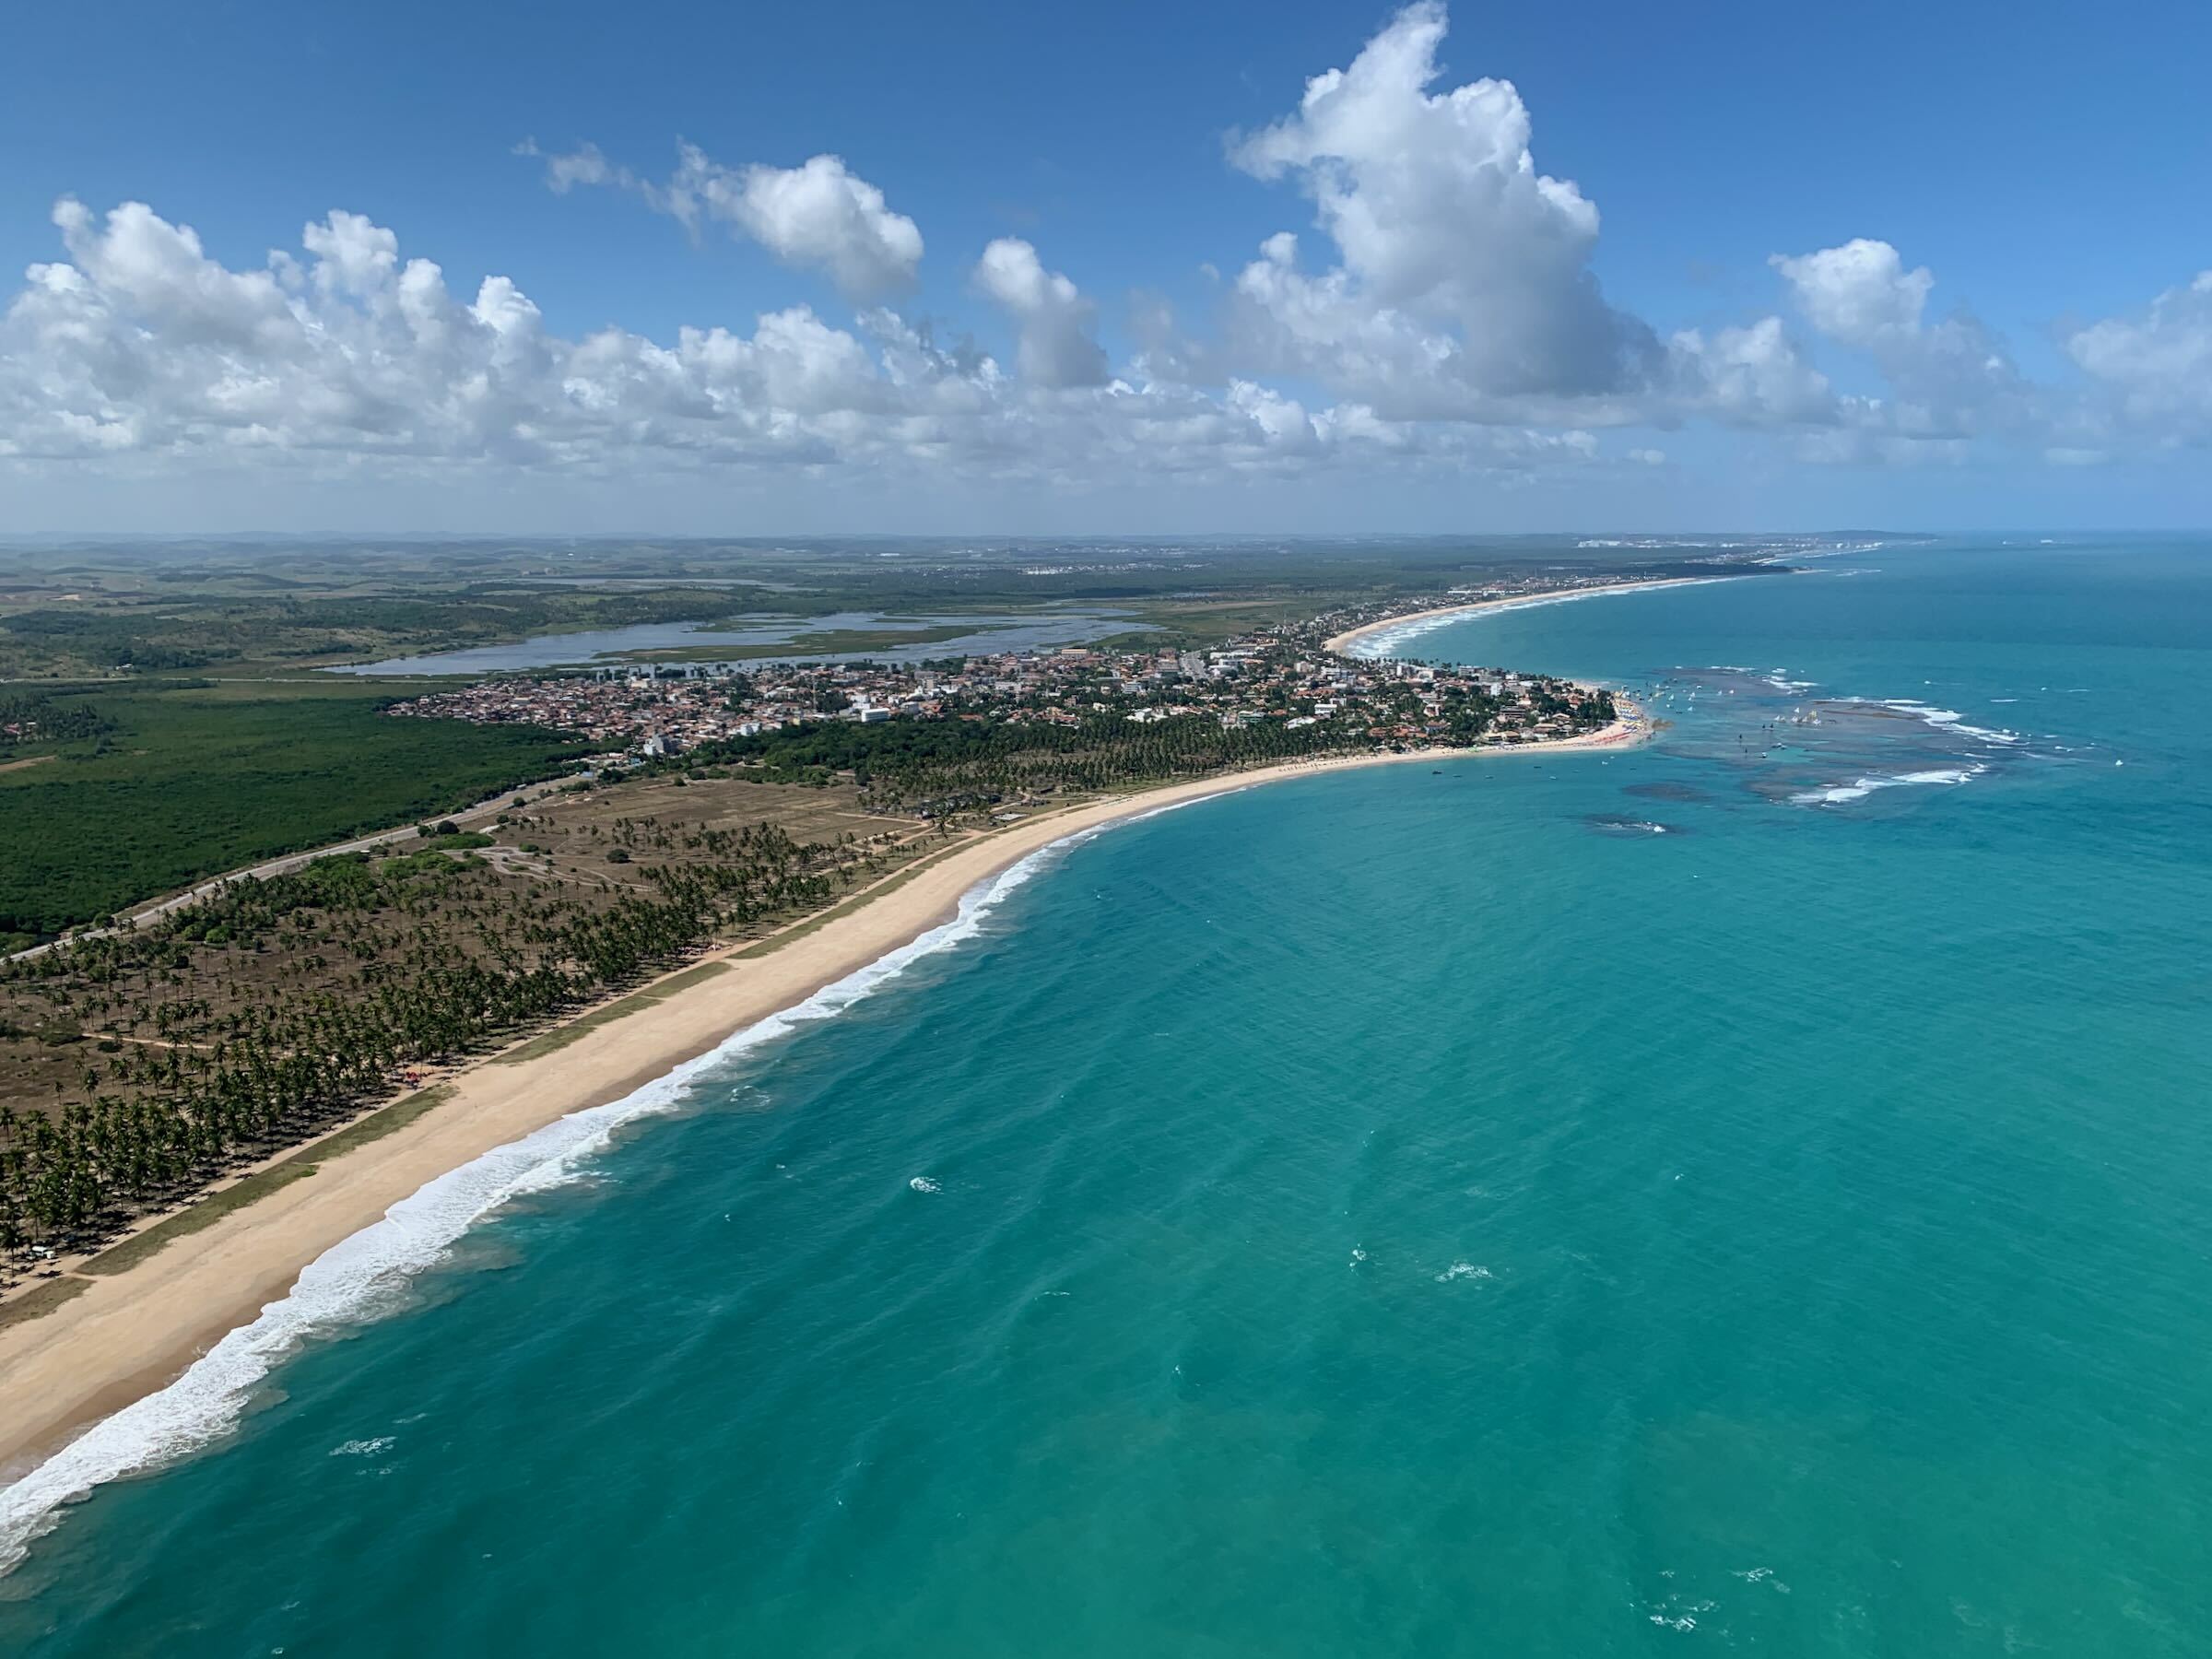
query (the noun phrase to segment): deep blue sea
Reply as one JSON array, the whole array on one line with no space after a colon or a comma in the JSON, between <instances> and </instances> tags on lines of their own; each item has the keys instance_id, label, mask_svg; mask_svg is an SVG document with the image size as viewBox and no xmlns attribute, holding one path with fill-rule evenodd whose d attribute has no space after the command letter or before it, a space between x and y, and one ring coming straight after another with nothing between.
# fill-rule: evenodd
<instances>
[{"instance_id":1,"label":"deep blue sea","mask_svg":"<svg viewBox=\"0 0 2212 1659\"><path fill-rule=\"evenodd\" d=\"M1460 759L1301 779L1150 818L1060 852L835 1011L712 1065L594 1154L570 1158L358 1322L312 1339L229 1411L218 1392L163 1420L238 1419L214 1444L66 1507L0 1588L0 1653L45 1656L677 1655L1337 1659L1351 1655L2200 1655L2212 1651L2212 547L2200 541L1988 540L1880 547L1770 576L1497 613L1403 641L1404 653L1594 677L1648 689L1665 729L1641 751Z\"/></svg>"}]
</instances>

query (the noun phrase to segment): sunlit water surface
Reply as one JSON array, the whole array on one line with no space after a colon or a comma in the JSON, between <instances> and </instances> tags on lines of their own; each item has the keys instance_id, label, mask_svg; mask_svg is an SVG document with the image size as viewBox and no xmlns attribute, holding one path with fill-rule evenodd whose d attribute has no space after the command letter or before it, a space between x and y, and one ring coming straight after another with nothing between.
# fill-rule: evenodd
<instances>
[{"instance_id":1,"label":"sunlit water surface","mask_svg":"<svg viewBox=\"0 0 2212 1659\"><path fill-rule=\"evenodd\" d=\"M218 1446L70 1508L0 1589L0 1651L27 1655L1227 1655L2202 1653L2212 1627L2212 1266L2206 1252L2212 1062L2212 754L2198 707L2212 665L2212 554L2176 543L2030 548L1964 543L1836 559L1783 576L1513 612L1433 631L1405 649L1648 687L1668 729L1638 753L1450 760L1316 778L1214 800L1079 845L869 997L732 1061L560 1184L476 1230L391 1313L282 1365Z\"/></svg>"}]
</instances>

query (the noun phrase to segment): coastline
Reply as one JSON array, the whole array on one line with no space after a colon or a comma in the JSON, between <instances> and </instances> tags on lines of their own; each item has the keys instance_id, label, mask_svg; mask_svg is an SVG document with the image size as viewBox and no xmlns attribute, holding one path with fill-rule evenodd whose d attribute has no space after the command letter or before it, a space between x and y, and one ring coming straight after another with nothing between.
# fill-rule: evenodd
<instances>
[{"instance_id":1,"label":"coastline","mask_svg":"<svg viewBox=\"0 0 2212 1659\"><path fill-rule=\"evenodd\" d=\"M748 942L691 960L656 982L667 994L618 1018L584 1026L564 1043L514 1046L451 1075L434 1109L320 1164L305 1147L306 1172L194 1232L188 1245L154 1252L120 1273L94 1277L50 1312L0 1326L0 1480L20 1484L91 1426L165 1391L218 1343L305 1283L304 1274L448 1176L565 1121L622 1101L922 939L962 913L963 900L1016 865L1065 841L1171 807L1295 777L1370 766L1624 747L1646 735L1641 710L1594 735L1521 746L1355 755L1299 761L1176 783L1041 814L951 848L771 941Z\"/></svg>"},{"instance_id":2,"label":"coastline","mask_svg":"<svg viewBox=\"0 0 2212 1659\"><path fill-rule=\"evenodd\" d=\"M1413 623L1440 623L1449 618L1490 611L1571 602L1581 599L1729 580L1728 576L1664 578L1503 596L1402 614L1359 625L1324 641L1324 650L1347 655L1348 647L1364 639Z\"/></svg>"}]
</instances>

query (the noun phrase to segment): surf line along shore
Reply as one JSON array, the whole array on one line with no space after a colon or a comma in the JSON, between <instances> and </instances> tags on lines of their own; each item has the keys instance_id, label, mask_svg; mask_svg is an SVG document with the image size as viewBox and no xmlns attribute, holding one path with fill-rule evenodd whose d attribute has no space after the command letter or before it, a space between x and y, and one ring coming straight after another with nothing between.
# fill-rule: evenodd
<instances>
[{"instance_id":1,"label":"surf line along shore","mask_svg":"<svg viewBox=\"0 0 2212 1659\"><path fill-rule=\"evenodd\" d=\"M1390 616L1359 625L1329 638L1323 648L1332 653L1347 655L1358 642L1416 624L1441 622L1490 611L1532 607L1604 596L1730 580L1726 577L1673 577L1595 584L1580 588L1556 589L1477 600Z\"/></svg>"},{"instance_id":2,"label":"surf line along shore","mask_svg":"<svg viewBox=\"0 0 2212 1659\"><path fill-rule=\"evenodd\" d=\"M436 1105L387 1134L318 1162L312 1141L300 1149L308 1171L114 1274L78 1278L72 1296L37 1316L0 1324L0 1481L16 1482L88 1428L175 1382L220 1339L287 1293L303 1269L436 1180L570 1115L620 1100L752 1026L789 1010L957 915L963 896L1025 858L1068 838L1193 801L1288 779L1361 767L1624 747L1644 736L1642 713L1625 703L1621 719L1588 735L1505 747L1415 750L1319 759L1223 774L1044 812L936 853L831 912L773 935L695 959L664 978L666 993L618 1018L586 1022L568 1041L528 1053L531 1043L473 1063L452 1077Z\"/></svg>"}]
</instances>

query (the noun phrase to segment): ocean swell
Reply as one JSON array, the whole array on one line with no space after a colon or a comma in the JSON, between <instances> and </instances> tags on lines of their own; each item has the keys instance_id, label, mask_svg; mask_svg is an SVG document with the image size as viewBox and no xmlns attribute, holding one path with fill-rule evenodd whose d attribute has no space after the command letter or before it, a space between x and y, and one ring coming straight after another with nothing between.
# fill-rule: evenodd
<instances>
[{"instance_id":1,"label":"ocean swell","mask_svg":"<svg viewBox=\"0 0 2212 1659\"><path fill-rule=\"evenodd\" d=\"M337 1243L302 1269L289 1292L223 1338L169 1385L93 1425L47 1461L0 1491L0 1575L21 1562L30 1543L54 1524L60 1509L112 1480L158 1468L206 1447L235 1428L253 1391L276 1367L311 1340L389 1310L406 1281L441 1262L462 1235L513 1198L576 1180L582 1163L606 1149L621 1125L677 1108L701 1075L814 1021L833 1018L897 978L912 965L975 935L987 913L1058 854L1109 830L1188 803L1177 803L1062 837L972 888L960 899L955 916L819 991L792 1008L763 1018L616 1102L571 1113L437 1178L389 1208L383 1218Z\"/></svg>"}]
</instances>

